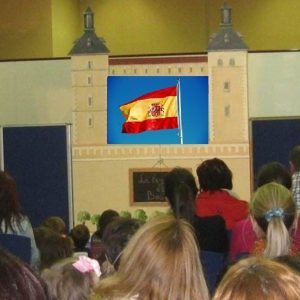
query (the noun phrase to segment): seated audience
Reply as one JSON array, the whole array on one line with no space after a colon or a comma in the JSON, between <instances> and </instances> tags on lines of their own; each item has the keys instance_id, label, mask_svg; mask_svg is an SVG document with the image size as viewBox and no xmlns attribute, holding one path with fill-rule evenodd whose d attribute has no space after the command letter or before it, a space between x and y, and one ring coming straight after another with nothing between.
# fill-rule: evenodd
<instances>
[{"instance_id":1,"label":"seated audience","mask_svg":"<svg viewBox=\"0 0 300 300\"><path fill-rule=\"evenodd\" d=\"M232 172L225 163L225 162L217 158L213 158L205 161L200 164L197 169L197 174L199 183L200 191L197 196L196 203L196 214L200 217L204 217L218 215L222 217L225 221L227 230L230 231L235 223L247 217L248 213L248 202L239 199L232 191L233 186L232 183Z\"/></svg>"},{"instance_id":2,"label":"seated audience","mask_svg":"<svg viewBox=\"0 0 300 300\"><path fill-rule=\"evenodd\" d=\"M131 239L124 250L120 263L118 271L112 275L101 280L96 292L101 299L157 299L172 300L176 299L185 300L198 299L200 300L209 298L208 292L204 278L199 258L197 245L191 225L182 219L177 219L171 215L154 218L143 225Z\"/></svg>"},{"instance_id":3,"label":"seated audience","mask_svg":"<svg viewBox=\"0 0 300 300\"><path fill-rule=\"evenodd\" d=\"M55 216L50 216L46 220L45 219L41 225L42 226L49 228L55 232L56 232L63 235L66 233L66 226L64 221L61 217Z\"/></svg>"},{"instance_id":4,"label":"seated audience","mask_svg":"<svg viewBox=\"0 0 300 300\"><path fill-rule=\"evenodd\" d=\"M268 300L298 300L300 293L300 276L297 274L290 268L284 264L261 257L250 257L245 259L242 259L229 268L219 285L213 298L213 300L233 300L237 299L250 300L257 300L261 299Z\"/></svg>"},{"instance_id":5,"label":"seated audience","mask_svg":"<svg viewBox=\"0 0 300 300\"><path fill-rule=\"evenodd\" d=\"M13 234L26 236L30 238L31 244L31 267L38 268L40 260L39 252L35 241L32 227L28 217L22 212L21 204L20 204L15 180L5 171L0 171L0 233L5 234Z\"/></svg>"},{"instance_id":6,"label":"seated audience","mask_svg":"<svg viewBox=\"0 0 300 300\"><path fill-rule=\"evenodd\" d=\"M297 220L297 214L296 205L293 199L291 192L282 185L277 183L272 182L264 185L257 189L251 202L250 208L250 212L253 223L254 230L258 238L255 242L253 248L250 253L257 255L264 255L265 257L272 258L285 255L295 255L298 251L296 246L293 242L290 233Z\"/></svg>"},{"instance_id":7,"label":"seated audience","mask_svg":"<svg viewBox=\"0 0 300 300\"><path fill-rule=\"evenodd\" d=\"M87 246L88 243L90 238L90 232L87 226L83 224L79 224L74 227L70 232L70 237L72 238L74 245L74 256L84 255L86 256L90 256L90 250Z\"/></svg>"},{"instance_id":8,"label":"seated audience","mask_svg":"<svg viewBox=\"0 0 300 300\"><path fill-rule=\"evenodd\" d=\"M90 250L91 257L98 260L101 264L105 259L105 255L104 257L105 252L103 243L102 241L103 233L106 227L114 218L119 216L119 214L117 211L110 209L103 211L98 221L97 227L97 231L93 233L91 237Z\"/></svg>"},{"instance_id":9,"label":"seated audience","mask_svg":"<svg viewBox=\"0 0 300 300\"><path fill-rule=\"evenodd\" d=\"M66 258L52 265L50 268L43 270L41 276L45 281L48 287L48 292L51 296L51 300L77 300L90 299L93 295L93 290L99 279L100 273L101 275L99 264L96 260L81 255L79 258Z\"/></svg>"},{"instance_id":10,"label":"seated audience","mask_svg":"<svg viewBox=\"0 0 300 300\"><path fill-rule=\"evenodd\" d=\"M8 252L1 248L0 249L0 299L6 300L14 300L18 299L27 300L46 300L50 299L48 296L46 285L42 279L26 264Z\"/></svg>"},{"instance_id":11,"label":"seated audience","mask_svg":"<svg viewBox=\"0 0 300 300\"><path fill-rule=\"evenodd\" d=\"M232 230L230 243L229 258L230 262L233 262L240 258L240 257L247 256L252 248L257 237L253 228L252 221L250 216L245 219L240 221L235 224ZM256 186L259 187L267 183L274 182L281 184L288 189L292 188L291 187L291 176L288 170L285 166L278 162L271 162L262 166L258 172L256 182ZM300 229L299 225L292 231L292 237L296 246L300 251Z\"/></svg>"},{"instance_id":12,"label":"seated audience","mask_svg":"<svg viewBox=\"0 0 300 300\"><path fill-rule=\"evenodd\" d=\"M124 249L131 238L140 227L143 224L140 220L122 217L117 217L107 225L103 234L102 240L105 248L105 261L101 263L101 270L103 274L102 278L118 270L120 259L122 255Z\"/></svg>"}]
</instances>

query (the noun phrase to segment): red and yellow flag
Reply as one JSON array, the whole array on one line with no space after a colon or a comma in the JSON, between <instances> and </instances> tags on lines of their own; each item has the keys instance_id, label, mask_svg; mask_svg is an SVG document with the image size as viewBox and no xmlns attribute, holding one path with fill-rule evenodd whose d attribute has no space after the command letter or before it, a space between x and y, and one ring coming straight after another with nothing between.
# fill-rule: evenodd
<instances>
[{"instance_id":1,"label":"red and yellow flag","mask_svg":"<svg viewBox=\"0 0 300 300\"><path fill-rule=\"evenodd\" d=\"M120 109L126 119L122 129L122 133L139 133L148 130L156 130L178 128L177 107L177 101L176 86L172 86L170 87L158 90L148 93L120 106Z\"/></svg>"}]
</instances>

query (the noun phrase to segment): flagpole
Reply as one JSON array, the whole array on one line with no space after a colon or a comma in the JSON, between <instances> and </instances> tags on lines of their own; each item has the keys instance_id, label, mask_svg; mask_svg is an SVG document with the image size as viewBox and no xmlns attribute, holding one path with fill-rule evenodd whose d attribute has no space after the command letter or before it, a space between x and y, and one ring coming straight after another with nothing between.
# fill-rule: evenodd
<instances>
[{"instance_id":1,"label":"flagpole","mask_svg":"<svg viewBox=\"0 0 300 300\"><path fill-rule=\"evenodd\" d=\"M180 83L180 79L178 79L177 86L177 98L178 114L178 122L179 132L180 144L183 144L183 135L182 126L181 109L181 98Z\"/></svg>"}]
</instances>

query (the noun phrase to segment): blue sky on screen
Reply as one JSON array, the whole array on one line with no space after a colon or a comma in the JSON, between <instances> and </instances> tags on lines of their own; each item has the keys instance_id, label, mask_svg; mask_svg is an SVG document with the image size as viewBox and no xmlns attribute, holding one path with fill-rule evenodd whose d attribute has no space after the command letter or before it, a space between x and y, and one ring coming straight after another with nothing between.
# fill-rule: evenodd
<instances>
[{"instance_id":1,"label":"blue sky on screen","mask_svg":"<svg viewBox=\"0 0 300 300\"><path fill-rule=\"evenodd\" d=\"M171 129L148 131L134 134L122 133L122 125L126 120L122 114L119 107L128 102L147 93L157 90L176 85L179 78L180 79L181 93L182 126L183 132L183 144L208 144L208 76L125 76L109 76L107 84L108 93L107 100L107 108L108 112L107 121L107 144L180 144L180 141L178 129Z\"/></svg>"}]
</instances>

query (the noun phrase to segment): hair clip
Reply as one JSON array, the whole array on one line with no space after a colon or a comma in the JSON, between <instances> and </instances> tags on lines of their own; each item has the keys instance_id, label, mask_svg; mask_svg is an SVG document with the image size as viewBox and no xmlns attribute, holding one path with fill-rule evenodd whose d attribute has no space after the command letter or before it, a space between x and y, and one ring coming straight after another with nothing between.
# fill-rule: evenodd
<instances>
[{"instance_id":1,"label":"hair clip","mask_svg":"<svg viewBox=\"0 0 300 300\"><path fill-rule=\"evenodd\" d=\"M100 266L97 260L89 258L90 257L84 256L79 256L79 260L72 264L76 269L82 273L86 273L89 272L94 271L97 276L100 277L101 273Z\"/></svg>"},{"instance_id":2,"label":"hair clip","mask_svg":"<svg viewBox=\"0 0 300 300\"><path fill-rule=\"evenodd\" d=\"M273 208L269 210L265 213L264 217L267 222L270 222L273 217L278 217L282 218L284 215L284 210L281 208Z\"/></svg>"}]
</instances>

